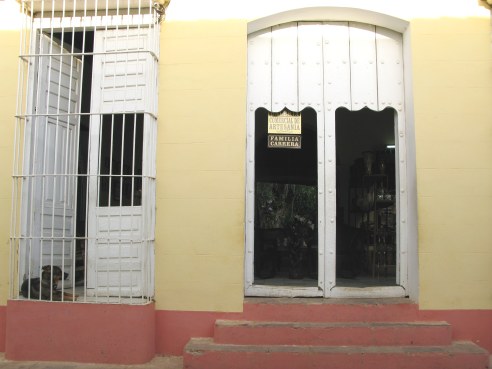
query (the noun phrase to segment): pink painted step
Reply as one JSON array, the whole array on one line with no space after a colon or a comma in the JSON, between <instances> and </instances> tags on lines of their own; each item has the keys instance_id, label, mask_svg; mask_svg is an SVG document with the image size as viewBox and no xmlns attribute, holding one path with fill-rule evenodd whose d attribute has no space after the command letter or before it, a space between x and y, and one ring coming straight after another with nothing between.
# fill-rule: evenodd
<instances>
[{"instance_id":1,"label":"pink painted step","mask_svg":"<svg viewBox=\"0 0 492 369\"><path fill-rule=\"evenodd\" d=\"M377 322L319 323L263 322L218 320L215 326L214 342L247 345L298 345L331 346L337 345L344 346L353 345L368 346L381 345L379 346L412 345L451 345L452 337L451 326L445 322Z\"/></svg>"},{"instance_id":2,"label":"pink painted step","mask_svg":"<svg viewBox=\"0 0 492 369\"><path fill-rule=\"evenodd\" d=\"M471 342L458 342L445 346L345 346L247 345L216 344L209 338L191 339L185 348L184 357L184 369L191 369L321 369L483 369L487 368L488 358L488 353Z\"/></svg>"},{"instance_id":3,"label":"pink painted step","mask_svg":"<svg viewBox=\"0 0 492 369\"><path fill-rule=\"evenodd\" d=\"M298 298L294 299L284 298L247 298L245 301L243 319L253 321L275 321L300 322L409 322L418 320L418 306L407 299L403 298L379 299L318 299Z\"/></svg>"}]
</instances>

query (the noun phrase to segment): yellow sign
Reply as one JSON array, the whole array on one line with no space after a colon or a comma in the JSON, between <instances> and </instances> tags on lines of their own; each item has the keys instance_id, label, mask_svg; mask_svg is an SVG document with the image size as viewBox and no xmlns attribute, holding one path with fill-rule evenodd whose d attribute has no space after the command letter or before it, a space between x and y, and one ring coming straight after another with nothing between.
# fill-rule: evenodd
<instances>
[{"instance_id":1,"label":"yellow sign","mask_svg":"<svg viewBox=\"0 0 492 369\"><path fill-rule=\"evenodd\" d=\"M301 115L299 114L294 115L285 111L278 115L270 114L268 116L268 134L301 134Z\"/></svg>"}]
</instances>

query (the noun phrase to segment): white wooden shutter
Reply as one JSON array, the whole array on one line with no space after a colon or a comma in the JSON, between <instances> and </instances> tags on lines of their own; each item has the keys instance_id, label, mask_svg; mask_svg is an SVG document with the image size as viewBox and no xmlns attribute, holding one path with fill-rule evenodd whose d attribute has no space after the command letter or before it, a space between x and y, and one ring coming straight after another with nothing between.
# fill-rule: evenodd
<instances>
[{"instance_id":1,"label":"white wooden shutter","mask_svg":"<svg viewBox=\"0 0 492 369\"><path fill-rule=\"evenodd\" d=\"M145 72L152 69L153 58L148 52L151 48L151 30L147 28L119 28L121 29L101 30L96 31L94 51L95 52L93 74L93 106L92 110L97 109L101 114L108 113L137 112L149 111L153 97L148 95L149 74Z\"/></svg>"},{"instance_id":2,"label":"white wooden shutter","mask_svg":"<svg viewBox=\"0 0 492 369\"><path fill-rule=\"evenodd\" d=\"M149 137L154 137L155 126L148 113L153 107L155 97L150 95L155 82L151 81L154 60L149 52L151 48L151 34L149 28L123 28L112 30L97 30L95 35L92 92L90 139L88 240L89 238L87 282L88 295L127 297L147 296L152 288L149 282L149 249L154 245L147 240L153 237L153 228L149 227L147 214L153 204L149 204L146 200L151 190L144 175L153 170L147 167L151 162L148 158ZM104 116L115 114L144 114L143 123L142 204L130 206L100 206L99 200L100 190L100 148L104 145L112 145L112 142L102 142L101 129L101 121Z\"/></svg>"},{"instance_id":3,"label":"white wooden shutter","mask_svg":"<svg viewBox=\"0 0 492 369\"><path fill-rule=\"evenodd\" d=\"M24 270L24 275L39 276L41 267L45 265L57 265L70 275L67 280L69 284L73 277L73 257L75 245L75 232L76 182L78 149L78 132L80 101L80 89L81 61L73 56L60 54L70 53L45 35L39 35L37 54L44 55L37 58L32 79L35 83L31 91L32 111L33 116L29 118L26 126L27 134L27 141L25 149L24 166L27 177L24 181L23 192L23 228L24 244L21 250L21 266Z\"/></svg>"}]
</instances>

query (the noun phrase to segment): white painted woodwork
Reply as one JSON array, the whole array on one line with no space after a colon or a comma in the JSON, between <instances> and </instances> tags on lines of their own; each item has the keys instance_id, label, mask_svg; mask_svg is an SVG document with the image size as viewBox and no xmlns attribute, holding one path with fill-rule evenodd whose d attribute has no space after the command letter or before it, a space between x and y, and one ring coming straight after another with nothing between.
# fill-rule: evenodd
<instances>
[{"instance_id":1,"label":"white painted woodwork","mask_svg":"<svg viewBox=\"0 0 492 369\"><path fill-rule=\"evenodd\" d=\"M96 31L94 50L94 71L98 72L97 88L93 88L93 101L97 99L98 103L98 112L102 113L125 112L138 112L149 111L150 102L146 95L148 76L144 72L152 69L152 57L147 50L151 50L151 28L140 28L100 30Z\"/></svg>"},{"instance_id":2,"label":"white painted woodwork","mask_svg":"<svg viewBox=\"0 0 492 369\"><path fill-rule=\"evenodd\" d=\"M272 33L270 28L266 30L257 32L248 38L248 114L252 114L254 119L254 110L258 107L263 107L271 111L272 85Z\"/></svg>"},{"instance_id":3,"label":"white painted woodwork","mask_svg":"<svg viewBox=\"0 0 492 369\"><path fill-rule=\"evenodd\" d=\"M76 12L82 13L90 11L98 10L100 14L105 14L108 10L114 10L118 9L119 14L135 13L134 9L141 9L141 12L150 13L154 2L150 0L133 0L119 1L115 0L97 1L78 0L68 1L54 1L32 0L22 0L23 5L28 11L28 13L32 12L41 16L40 12L45 12L43 16L50 16L52 12L60 12L65 11L68 16Z\"/></svg>"},{"instance_id":4,"label":"white painted woodwork","mask_svg":"<svg viewBox=\"0 0 492 369\"><path fill-rule=\"evenodd\" d=\"M336 207L336 153L335 130L335 112L338 107L351 108L350 52L350 34L347 22L325 22L323 28L323 54L324 78L323 82L324 90L325 134L322 144L325 149L325 222L319 225L325 235L325 256L324 260L325 270L323 277L325 281L324 296L329 296L336 280Z\"/></svg>"},{"instance_id":5,"label":"white painted woodwork","mask_svg":"<svg viewBox=\"0 0 492 369\"><path fill-rule=\"evenodd\" d=\"M145 246L142 240L143 227L142 220L142 206L123 206L121 207L97 207L94 212L96 219L95 241L89 240L89 269L88 292L89 296L95 294L103 296L140 296L142 293L145 269L143 268L145 255Z\"/></svg>"},{"instance_id":6,"label":"white painted woodwork","mask_svg":"<svg viewBox=\"0 0 492 369\"><path fill-rule=\"evenodd\" d=\"M345 107L350 109L351 105L350 52L350 44L348 22L326 22L323 26L323 46L324 94L325 110L328 115L334 114L335 109L339 107ZM340 76L346 76L341 79ZM332 134L334 134L334 126Z\"/></svg>"},{"instance_id":7,"label":"white painted woodwork","mask_svg":"<svg viewBox=\"0 0 492 369\"><path fill-rule=\"evenodd\" d=\"M322 23L304 23L300 22L298 26L298 36L297 40L298 48L298 57L299 61L298 66L298 88L299 111L309 106L315 109L318 115L322 115L323 93L323 87L322 83L323 77L323 67L322 63L323 59L322 44Z\"/></svg>"},{"instance_id":8,"label":"white painted woodwork","mask_svg":"<svg viewBox=\"0 0 492 369\"><path fill-rule=\"evenodd\" d=\"M154 61L149 52L151 40L150 30L146 28L130 28L121 30L98 30L95 35L94 48L100 54L94 55L92 88L93 92L91 107L93 114L90 128L89 171L88 237L87 296L98 296L136 297L150 295L154 283L148 280L147 275L153 264L153 245L155 205L155 182L148 177L155 178L155 146L156 132L155 119L148 113L144 114L142 173L142 204L138 206L99 206L100 147L111 143L101 142L101 117L106 114L112 114L147 112L155 107L151 91L155 83L152 79L155 75Z\"/></svg>"},{"instance_id":9,"label":"white painted woodwork","mask_svg":"<svg viewBox=\"0 0 492 369\"><path fill-rule=\"evenodd\" d=\"M385 286L383 287L367 287L363 288L347 287L337 287L333 288L330 292L329 297L338 298L387 298L406 297L406 291L403 287L399 286Z\"/></svg>"},{"instance_id":10,"label":"white painted woodwork","mask_svg":"<svg viewBox=\"0 0 492 369\"><path fill-rule=\"evenodd\" d=\"M113 1L96 3L35 0L19 2L26 14L20 34L21 43L14 154L10 245L11 249L11 298L21 298L19 288L25 278L40 276L42 265L51 264L59 266L70 276L63 287L75 289L82 302L146 303L153 297L154 283L155 183L156 170L155 161L158 99L159 17L150 0ZM112 206L99 207L99 195L110 197L100 186L110 174L119 182L119 190L114 185ZM108 134L107 123L113 119L119 128ZM123 115L134 122L120 128ZM129 137L138 137L140 146L131 145ZM134 177L142 184L130 184ZM91 294L105 298L86 298ZM112 164L120 170L107 169ZM81 114L81 100L85 106Z\"/></svg>"},{"instance_id":11,"label":"white painted woodwork","mask_svg":"<svg viewBox=\"0 0 492 369\"><path fill-rule=\"evenodd\" d=\"M406 242L407 192L402 184L407 183L406 172L405 101L403 73L403 42L401 33L363 23L347 22L290 22L251 33L248 39L248 117L246 223L245 291L247 295L272 296L379 297L404 296L407 279L407 246ZM254 112L259 106L278 112L285 107L295 111L308 106L314 108L318 115L318 145L319 289L313 288L279 287L254 284ZM397 140L397 186L400 190L397 197L398 223L397 282L401 287L380 287L368 289L359 289L336 287L336 167L335 110L340 107L357 110L367 107L373 110L381 110L389 106L395 108L398 114L395 118L395 133ZM271 60L271 78L268 74ZM271 104L267 97L271 92Z\"/></svg>"},{"instance_id":12,"label":"white painted woodwork","mask_svg":"<svg viewBox=\"0 0 492 369\"><path fill-rule=\"evenodd\" d=\"M248 95L247 118L247 172L251 174L247 176L246 189L246 232L249 234L254 234L254 213L255 179L254 175L255 143L255 112L257 108L262 107L268 110L272 109L271 95L272 85L271 80L272 76L271 43L271 29L267 29L256 33L249 38L248 43ZM245 290L253 288L254 272L254 237L250 237L246 239L245 254L245 262L248 266L245 270Z\"/></svg>"},{"instance_id":13,"label":"white painted woodwork","mask_svg":"<svg viewBox=\"0 0 492 369\"><path fill-rule=\"evenodd\" d=\"M23 186L22 231L23 240L21 249L20 266L23 277L40 276L40 268L45 265L57 265L70 275L66 281L69 285L73 277L73 259L75 243L73 239L75 231L76 182L78 147L78 114L80 107L80 89L81 61L70 55L61 56L60 54L70 52L41 33L36 39L36 52L45 56L37 58L31 70L31 80L34 84L28 99L28 113L35 115L27 119L26 128L26 144L24 148L24 171L27 176Z\"/></svg>"},{"instance_id":14,"label":"white painted woodwork","mask_svg":"<svg viewBox=\"0 0 492 369\"><path fill-rule=\"evenodd\" d=\"M294 7L290 9L254 20L248 23L247 34L251 34L257 31L269 28L275 25L298 21L301 20L308 22L312 21L317 22L321 20L329 20L332 22L345 22L350 21L371 24L393 30L397 32L403 33L408 30L409 22L403 19L394 17L380 12L371 11L369 6L368 8L362 7L358 8L338 6L328 6L318 6Z\"/></svg>"},{"instance_id":15,"label":"white painted woodwork","mask_svg":"<svg viewBox=\"0 0 492 369\"><path fill-rule=\"evenodd\" d=\"M297 111L299 106L298 101L298 73L297 69L298 57L297 44L298 46L297 27L297 23L291 23L278 26L272 28L272 42L271 46L272 52L272 110L277 112L286 107L292 111Z\"/></svg>"},{"instance_id":16,"label":"white painted woodwork","mask_svg":"<svg viewBox=\"0 0 492 369\"><path fill-rule=\"evenodd\" d=\"M406 237L400 236L407 233L406 217L401 214L407 214L407 193L406 188L401 185L407 183L405 134L406 130L404 108L404 82L403 59L403 46L402 35L389 29L377 27L376 39L377 55L377 73L378 79L379 111L392 106L396 111L396 125L395 129L396 155L397 183L396 181L397 201L397 232L399 241L398 245L397 260L397 267L403 265L407 265L407 254L408 250ZM397 283L403 285L407 285L407 273L400 269L397 273Z\"/></svg>"},{"instance_id":17,"label":"white painted woodwork","mask_svg":"<svg viewBox=\"0 0 492 369\"><path fill-rule=\"evenodd\" d=\"M352 102L351 110L359 110L365 107L368 107L373 110L377 110L378 105L377 101L378 93L376 61L376 42L375 26L358 23L349 23L350 43L351 92Z\"/></svg>"},{"instance_id":18,"label":"white painted woodwork","mask_svg":"<svg viewBox=\"0 0 492 369\"><path fill-rule=\"evenodd\" d=\"M317 116L317 127L318 143L317 147L318 175L318 225L324 224L325 216L325 194L323 190L325 181L325 166L323 138L324 132L323 83L323 40L322 35L323 24L314 22L310 23L300 22L298 26L298 78L299 110L310 107L316 110ZM318 285L322 290L324 286L324 254L325 236L323 231L323 227L318 227Z\"/></svg>"},{"instance_id":19,"label":"white painted woodwork","mask_svg":"<svg viewBox=\"0 0 492 369\"><path fill-rule=\"evenodd\" d=\"M392 107L401 113L404 103L404 89L403 64L403 46L401 34L384 28L377 27L376 40L377 64L378 105L378 110L382 110L388 107Z\"/></svg>"}]
</instances>

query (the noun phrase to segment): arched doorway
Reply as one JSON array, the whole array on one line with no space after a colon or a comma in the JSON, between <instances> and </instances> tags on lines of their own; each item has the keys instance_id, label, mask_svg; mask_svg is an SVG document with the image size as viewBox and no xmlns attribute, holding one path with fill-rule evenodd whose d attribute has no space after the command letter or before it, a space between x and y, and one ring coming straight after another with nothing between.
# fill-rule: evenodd
<instances>
[{"instance_id":1,"label":"arched doorway","mask_svg":"<svg viewBox=\"0 0 492 369\"><path fill-rule=\"evenodd\" d=\"M406 241L407 195L405 190L406 178L406 128L403 41L402 34L386 28L360 22L289 22L250 33L248 40L248 117L246 263L245 295L276 296L403 296L407 294L407 245ZM293 117L308 109L313 113L299 124L307 126L315 119L316 155L308 158L299 168L316 166L316 179L284 174L279 168L291 165L292 151L308 147L269 147L263 149L279 157L274 165L259 152L257 133L261 110L265 112L264 124L268 124L269 118L283 113ZM384 172L374 164L369 171L358 173L359 179L347 178L363 158L363 151L373 151L372 156L380 162L386 157ZM361 129L358 124L369 132L376 132L371 139L357 146L342 128ZM265 222L264 206L268 201L279 214L273 222ZM378 193L387 202L384 222L376 202ZM313 231L311 235L299 236L299 218ZM293 132L280 132L290 140L297 136L303 143L305 131ZM257 173L277 172L285 176L267 178ZM355 206L361 197L372 203L359 209ZM272 140L279 140L278 131L267 131ZM369 279L352 283L361 272ZM292 271L303 263L301 276ZM384 224L386 233L383 238L379 228ZM310 210L306 213L306 203L311 203ZM347 164L346 154L353 162ZM393 139L386 143L388 134ZM344 146L348 150L336 150Z\"/></svg>"}]
</instances>

